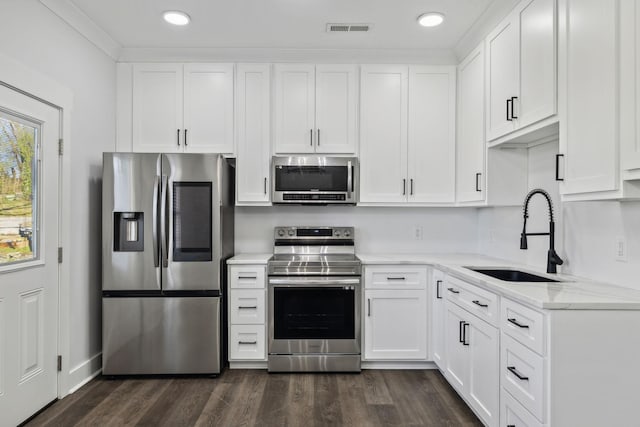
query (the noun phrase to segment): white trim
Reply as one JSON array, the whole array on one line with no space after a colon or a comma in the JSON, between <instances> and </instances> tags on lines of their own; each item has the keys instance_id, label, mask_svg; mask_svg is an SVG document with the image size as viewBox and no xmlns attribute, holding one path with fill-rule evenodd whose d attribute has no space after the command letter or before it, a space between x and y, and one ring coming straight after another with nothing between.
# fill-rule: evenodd
<instances>
[{"instance_id":1,"label":"white trim","mask_svg":"<svg viewBox=\"0 0 640 427\"><path fill-rule=\"evenodd\" d=\"M40 0L41 3L64 21L81 35L113 59L117 60L122 46L92 20L85 13L69 0Z\"/></svg>"},{"instance_id":2,"label":"white trim","mask_svg":"<svg viewBox=\"0 0 640 427\"><path fill-rule=\"evenodd\" d=\"M229 369L267 369L268 365L266 361L230 361L229 365Z\"/></svg>"},{"instance_id":3,"label":"white trim","mask_svg":"<svg viewBox=\"0 0 640 427\"><path fill-rule=\"evenodd\" d=\"M434 369L438 369L437 365L433 362L419 361L364 361L360 364L362 369L372 369L395 370L415 370Z\"/></svg>"},{"instance_id":4,"label":"white trim","mask_svg":"<svg viewBox=\"0 0 640 427\"><path fill-rule=\"evenodd\" d=\"M101 373L102 367L102 352L96 354L89 359L70 370L68 374L70 387L68 392L69 394L73 393L86 384Z\"/></svg>"}]
</instances>

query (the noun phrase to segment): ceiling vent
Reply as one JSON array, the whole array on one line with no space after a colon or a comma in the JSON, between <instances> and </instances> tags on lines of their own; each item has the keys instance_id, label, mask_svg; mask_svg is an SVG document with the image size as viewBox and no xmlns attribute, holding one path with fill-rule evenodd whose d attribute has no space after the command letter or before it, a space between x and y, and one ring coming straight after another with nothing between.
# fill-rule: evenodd
<instances>
[{"instance_id":1,"label":"ceiling vent","mask_svg":"<svg viewBox=\"0 0 640 427\"><path fill-rule=\"evenodd\" d=\"M371 28L371 24L358 24L336 23L328 23L327 26L327 32L368 32Z\"/></svg>"}]
</instances>

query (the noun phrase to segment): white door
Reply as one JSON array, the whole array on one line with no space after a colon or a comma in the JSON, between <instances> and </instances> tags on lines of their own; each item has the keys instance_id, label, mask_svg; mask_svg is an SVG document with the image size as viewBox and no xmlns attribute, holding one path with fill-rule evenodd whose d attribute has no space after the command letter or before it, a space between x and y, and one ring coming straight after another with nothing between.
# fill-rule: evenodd
<instances>
[{"instance_id":1,"label":"white door","mask_svg":"<svg viewBox=\"0 0 640 427\"><path fill-rule=\"evenodd\" d=\"M134 64L133 69L133 139L132 144L134 152L183 152L183 64Z\"/></svg>"},{"instance_id":2,"label":"white door","mask_svg":"<svg viewBox=\"0 0 640 427\"><path fill-rule=\"evenodd\" d=\"M316 65L316 153L344 153L355 154L357 137L356 128L357 96L356 73L357 67L352 65Z\"/></svg>"},{"instance_id":3,"label":"white door","mask_svg":"<svg viewBox=\"0 0 640 427\"><path fill-rule=\"evenodd\" d=\"M468 385L471 404L487 426L498 426L499 418L499 359L500 355L499 346L499 336L498 329L485 322L470 316L471 320L467 326L466 337L470 354Z\"/></svg>"},{"instance_id":4,"label":"white door","mask_svg":"<svg viewBox=\"0 0 640 427\"><path fill-rule=\"evenodd\" d=\"M234 68L233 64L212 64L184 64L184 139L185 151L197 153L223 153L230 154L234 153L233 127L234 123L233 108L233 100Z\"/></svg>"},{"instance_id":5,"label":"white door","mask_svg":"<svg viewBox=\"0 0 640 427\"><path fill-rule=\"evenodd\" d=\"M237 137L236 188L236 204L242 204L268 203L270 199L269 183L270 153L270 64L237 64L236 115Z\"/></svg>"},{"instance_id":6,"label":"white door","mask_svg":"<svg viewBox=\"0 0 640 427\"><path fill-rule=\"evenodd\" d=\"M555 0L529 0L518 12L520 35L519 49L520 53L520 95L516 105L519 127L523 127L546 118L556 113L557 87L556 80L556 7Z\"/></svg>"},{"instance_id":7,"label":"white door","mask_svg":"<svg viewBox=\"0 0 640 427\"><path fill-rule=\"evenodd\" d=\"M365 360L426 360L427 354L427 317L426 290L370 290L365 292L365 308L366 312L364 330L365 328Z\"/></svg>"},{"instance_id":8,"label":"white door","mask_svg":"<svg viewBox=\"0 0 640 427\"><path fill-rule=\"evenodd\" d=\"M455 94L456 90L455 67L416 66L409 69L408 156L409 202L455 202Z\"/></svg>"},{"instance_id":9,"label":"white door","mask_svg":"<svg viewBox=\"0 0 640 427\"><path fill-rule=\"evenodd\" d=\"M407 138L408 70L407 66L388 65L384 66L361 66L360 141L360 202L372 202L401 203L406 202L408 189L407 174Z\"/></svg>"},{"instance_id":10,"label":"white door","mask_svg":"<svg viewBox=\"0 0 640 427\"><path fill-rule=\"evenodd\" d=\"M640 0L634 0L633 2L621 2L621 38L620 42L621 48L621 64L620 95L621 99L620 116L621 165L623 170L633 170L640 169L640 30Z\"/></svg>"},{"instance_id":11,"label":"white door","mask_svg":"<svg viewBox=\"0 0 640 427\"><path fill-rule=\"evenodd\" d=\"M315 152L315 66L308 64L278 64L274 66L275 82L275 117L274 142L276 154L311 153Z\"/></svg>"},{"instance_id":12,"label":"white door","mask_svg":"<svg viewBox=\"0 0 640 427\"><path fill-rule=\"evenodd\" d=\"M6 88L0 88L0 425L15 425L20 423L57 397L58 276L57 250L58 242L59 159L57 152L59 133L59 113L56 109Z\"/></svg>"},{"instance_id":13,"label":"white door","mask_svg":"<svg viewBox=\"0 0 640 427\"><path fill-rule=\"evenodd\" d=\"M464 326L466 322L464 318L468 316L462 309L447 301L445 303L445 348L446 356L444 373L450 384L461 394L465 395L467 388L467 383L469 372L469 353L468 346L464 345L462 334Z\"/></svg>"},{"instance_id":14,"label":"white door","mask_svg":"<svg viewBox=\"0 0 640 427\"><path fill-rule=\"evenodd\" d=\"M432 277L431 292L431 332L432 330L430 345L432 349L432 359L441 370L445 370L445 321L444 284L444 273L434 270Z\"/></svg>"},{"instance_id":15,"label":"white door","mask_svg":"<svg viewBox=\"0 0 640 427\"><path fill-rule=\"evenodd\" d=\"M457 154L456 171L456 201L461 202L471 202L484 200L484 154L486 150L485 145L485 125L484 112L485 108L484 91L484 50L481 44L458 66L458 108L457 139L456 150Z\"/></svg>"},{"instance_id":16,"label":"white door","mask_svg":"<svg viewBox=\"0 0 640 427\"><path fill-rule=\"evenodd\" d=\"M519 55L518 48L519 32L517 19L507 19L488 36L486 44L487 48L487 138L490 141L515 130L519 111L518 107Z\"/></svg>"}]
</instances>

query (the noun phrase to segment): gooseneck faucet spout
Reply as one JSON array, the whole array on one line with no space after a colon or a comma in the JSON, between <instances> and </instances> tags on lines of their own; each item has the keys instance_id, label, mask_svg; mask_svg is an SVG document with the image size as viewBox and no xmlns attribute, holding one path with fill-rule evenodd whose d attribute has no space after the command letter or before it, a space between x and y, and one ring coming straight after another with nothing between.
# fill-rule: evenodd
<instances>
[{"instance_id":1,"label":"gooseneck faucet spout","mask_svg":"<svg viewBox=\"0 0 640 427\"><path fill-rule=\"evenodd\" d=\"M562 265L563 261L556 252L554 247L555 241L555 227L553 209L551 198L549 194L545 190L539 189L534 189L527 194L524 203L524 215L523 230L521 234L520 245L520 249L525 250L528 248L527 240L527 236L539 236L548 235L550 242L547 259L547 273L557 273L556 265ZM549 212L549 233L526 233L526 226L528 217L528 206L531 199L535 194L540 194L545 197L548 204Z\"/></svg>"}]
</instances>

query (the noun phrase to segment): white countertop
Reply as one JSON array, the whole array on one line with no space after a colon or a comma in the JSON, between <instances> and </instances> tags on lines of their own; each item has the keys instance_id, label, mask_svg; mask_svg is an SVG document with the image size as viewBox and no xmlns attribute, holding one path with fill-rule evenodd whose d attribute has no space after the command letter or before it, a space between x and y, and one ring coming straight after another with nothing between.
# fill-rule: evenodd
<instances>
[{"instance_id":1,"label":"white countertop","mask_svg":"<svg viewBox=\"0 0 640 427\"><path fill-rule=\"evenodd\" d=\"M357 254L365 265L401 264L406 265L430 265L456 277L499 294L541 309L587 309L640 310L640 291L610 284L594 282L587 279L562 274L552 275L546 274L544 269L538 269L495 258L471 254ZM481 267L503 267L517 269L563 281L558 283L540 282L509 282L500 280L469 270L464 266Z\"/></svg>"},{"instance_id":2,"label":"white countertop","mask_svg":"<svg viewBox=\"0 0 640 427\"><path fill-rule=\"evenodd\" d=\"M267 264L268 260L274 255L271 253L251 253L247 254L238 254L227 260L227 264L231 265L254 264Z\"/></svg>"}]
</instances>

